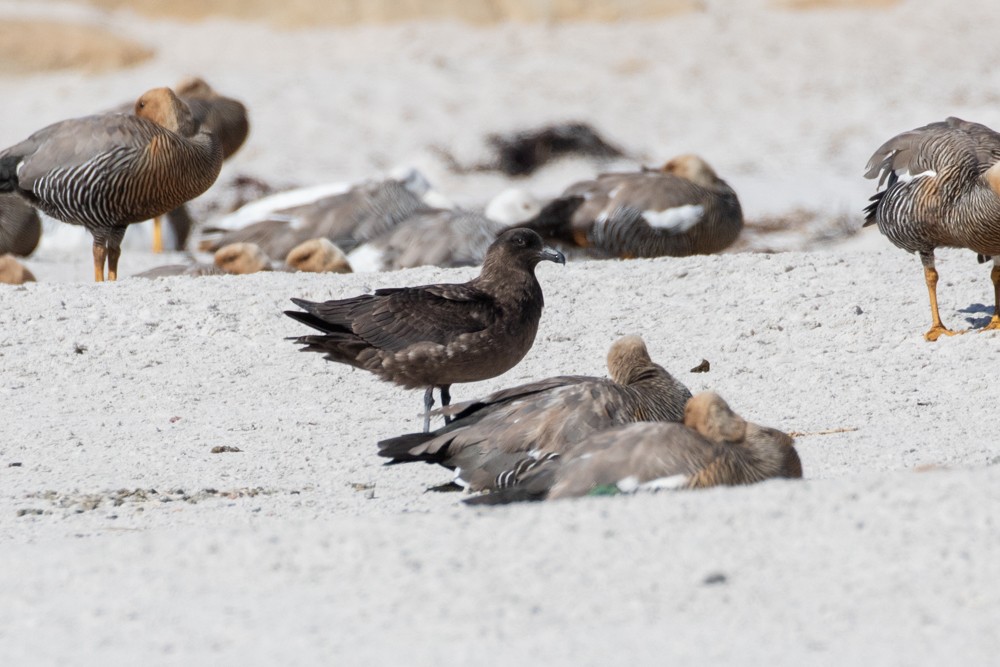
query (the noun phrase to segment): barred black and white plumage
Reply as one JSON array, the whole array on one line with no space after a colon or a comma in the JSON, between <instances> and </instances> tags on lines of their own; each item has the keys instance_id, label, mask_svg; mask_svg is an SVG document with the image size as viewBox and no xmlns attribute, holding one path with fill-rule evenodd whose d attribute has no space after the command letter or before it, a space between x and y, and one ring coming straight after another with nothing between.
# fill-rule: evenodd
<instances>
[{"instance_id":1,"label":"barred black and white plumage","mask_svg":"<svg viewBox=\"0 0 1000 667\"><path fill-rule=\"evenodd\" d=\"M107 259L109 279L116 279L120 244L128 225L160 215L205 191L217 177L223 160L220 145L209 131L196 131L188 108L167 88L149 90L136 102L136 114L103 114L63 121L44 128L22 142L0 153L0 192L14 192L48 214L66 222L85 226L94 238L95 279L104 279L104 263Z\"/></svg>"},{"instance_id":2,"label":"barred black and white plumage","mask_svg":"<svg viewBox=\"0 0 1000 667\"><path fill-rule=\"evenodd\" d=\"M36 210L21 199L14 195L0 195L0 255L9 254L24 257L30 256L37 247L41 237L42 229L41 221Z\"/></svg>"},{"instance_id":3,"label":"barred black and white plumage","mask_svg":"<svg viewBox=\"0 0 1000 667\"><path fill-rule=\"evenodd\" d=\"M515 486L523 478L539 467L544 466L561 458L561 454L557 452L531 452L528 456L518 462L511 468L502 472L495 477L494 486L497 490Z\"/></svg>"},{"instance_id":4,"label":"barred black and white plumage","mask_svg":"<svg viewBox=\"0 0 1000 667\"><path fill-rule=\"evenodd\" d=\"M995 312L986 329L1000 329L1000 199L1000 134L983 125L951 117L898 135L887 141L875 151L866 168L866 178L878 179L880 189L871 199L865 210L865 226L876 224L883 235L899 248L919 254L924 270L931 306L932 326L925 336L929 340L954 333L943 325L938 311L936 289L938 274L935 265L934 250L939 247L969 248L982 257L994 257L994 265L991 273L995 294Z\"/></svg>"},{"instance_id":5,"label":"barred black and white plumage","mask_svg":"<svg viewBox=\"0 0 1000 667\"><path fill-rule=\"evenodd\" d=\"M646 422L622 425L596 432L567 450L561 457L527 466L520 474L508 475L504 488L467 500L468 504L491 505L522 501L547 500L584 496L593 493L628 493L643 489L694 489L725 485L747 485L773 478L802 478L802 466L791 437L781 431L747 422L731 410L718 394L707 392L696 395L687 402L683 423Z\"/></svg>"},{"instance_id":6,"label":"barred black and white plumage","mask_svg":"<svg viewBox=\"0 0 1000 667\"><path fill-rule=\"evenodd\" d=\"M627 173L604 174L591 181L585 181L571 186L534 219L520 225L534 229L546 237L574 246L580 247L597 256L626 258L694 255L721 252L736 240L743 226L742 210L736 193L704 160L694 155L681 155L667 162L661 169Z\"/></svg>"}]
</instances>

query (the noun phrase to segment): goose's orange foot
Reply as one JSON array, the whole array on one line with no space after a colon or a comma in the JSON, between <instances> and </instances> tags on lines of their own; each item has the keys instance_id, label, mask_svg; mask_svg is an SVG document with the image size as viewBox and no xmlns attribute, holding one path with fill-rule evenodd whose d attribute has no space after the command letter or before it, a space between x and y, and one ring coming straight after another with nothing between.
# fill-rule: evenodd
<instances>
[{"instance_id":1,"label":"goose's orange foot","mask_svg":"<svg viewBox=\"0 0 1000 667\"><path fill-rule=\"evenodd\" d=\"M992 330L1000 330L1000 316L994 314L987 325L981 329L981 331Z\"/></svg>"},{"instance_id":2,"label":"goose's orange foot","mask_svg":"<svg viewBox=\"0 0 1000 667\"><path fill-rule=\"evenodd\" d=\"M925 333L925 339L932 342L937 340L941 335L952 336L962 332L955 332L941 325L935 325Z\"/></svg>"}]
</instances>

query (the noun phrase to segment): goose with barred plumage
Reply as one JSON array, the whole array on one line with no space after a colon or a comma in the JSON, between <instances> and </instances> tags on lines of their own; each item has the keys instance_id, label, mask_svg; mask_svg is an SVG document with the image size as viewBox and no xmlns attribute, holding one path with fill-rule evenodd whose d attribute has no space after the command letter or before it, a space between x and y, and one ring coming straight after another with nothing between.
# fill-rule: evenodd
<instances>
[{"instance_id":1,"label":"goose with barred plumage","mask_svg":"<svg viewBox=\"0 0 1000 667\"><path fill-rule=\"evenodd\" d=\"M167 87L148 90L135 104L135 114L104 114L62 121L40 130L21 143L0 152L0 192L14 192L49 215L68 223L83 225L92 233L95 280L104 281L106 263L108 280L116 280L121 243L128 225L158 216L204 192L216 180L222 165L222 151L218 141L208 130L197 130L189 108Z\"/></svg>"},{"instance_id":2,"label":"goose with barred plumage","mask_svg":"<svg viewBox=\"0 0 1000 667\"><path fill-rule=\"evenodd\" d=\"M924 338L931 341L956 333L942 324L937 299L938 273L936 269L934 252L937 247L967 248L977 253L981 262L993 257L991 277L994 287L994 314L985 329L1000 329L1000 134L983 125L949 116L945 121L932 123L895 136L878 148L868 162L865 178L879 179L879 190L866 208L865 227L874 224L896 247L919 254L929 295L932 323Z\"/></svg>"}]
</instances>

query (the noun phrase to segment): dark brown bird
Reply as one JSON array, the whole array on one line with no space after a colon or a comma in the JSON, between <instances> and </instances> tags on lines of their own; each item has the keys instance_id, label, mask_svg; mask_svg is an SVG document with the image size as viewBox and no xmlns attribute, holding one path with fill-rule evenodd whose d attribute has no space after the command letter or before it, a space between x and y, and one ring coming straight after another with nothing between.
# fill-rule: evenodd
<instances>
[{"instance_id":1,"label":"dark brown bird","mask_svg":"<svg viewBox=\"0 0 1000 667\"><path fill-rule=\"evenodd\" d=\"M607 360L610 379L581 376L560 376L504 390L480 400L453 406L446 412L455 416L450 424L430 434L410 434L381 441L379 454L395 462L420 461L439 464L455 470L458 483L477 491L495 487L498 476L517 467L524 459L541 460L564 452L593 433L618 425L638 421L680 421L691 393L666 370L651 360L643 340L637 336L626 336L616 341L609 350Z\"/></svg>"},{"instance_id":2,"label":"dark brown bird","mask_svg":"<svg viewBox=\"0 0 1000 667\"><path fill-rule=\"evenodd\" d=\"M9 195L0 195L0 255L8 253L17 256L26 257L31 255L37 247L41 237L42 227L37 211L17 196Z\"/></svg>"},{"instance_id":3,"label":"dark brown bird","mask_svg":"<svg viewBox=\"0 0 1000 667\"><path fill-rule=\"evenodd\" d=\"M865 227L876 223L879 231L898 247L919 254L929 295L932 324L924 337L931 341L954 333L941 322L936 291L938 280L934 252L937 247L968 248L979 254L980 261L993 257L991 277L994 287L995 312L985 329L1000 329L1000 177L1000 134L980 124L950 117L942 122L936 122L895 136L878 148L868 162L865 178L879 178L879 188L885 183L885 188L877 192L866 209Z\"/></svg>"},{"instance_id":4,"label":"dark brown bird","mask_svg":"<svg viewBox=\"0 0 1000 667\"><path fill-rule=\"evenodd\" d=\"M0 192L16 192L33 205L59 220L85 226L94 237L93 252L96 281L104 280L105 261L109 280L116 280L121 241L129 224L153 218L204 192L218 176L223 156L218 142L209 131L197 131L189 109L168 87L150 90L137 100L134 114L104 114L62 121L40 130L21 143L0 152Z\"/></svg>"},{"instance_id":5,"label":"dark brown bird","mask_svg":"<svg viewBox=\"0 0 1000 667\"><path fill-rule=\"evenodd\" d=\"M693 255L721 252L735 241L743 227L742 209L735 192L704 160L694 155L681 155L667 162L661 169L636 172L603 174L592 180L572 185L533 220L518 226L534 229L547 239L586 249L596 256L625 258Z\"/></svg>"},{"instance_id":6,"label":"dark brown bird","mask_svg":"<svg viewBox=\"0 0 1000 667\"><path fill-rule=\"evenodd\" d=\"M745 422L717 394L706 392L693 397L686 406L683 423L636 423L612 428L593 434L560 457L542 461L520 473L508 488L468 500L469 504L499 504L520 500L551 500L595 494L627 493L642 489L693 489L724 485L746 485L777 477L802 478L802 467L791 437L781 431Z\"/></svg>"},{"instance_id":7,"label":"dark brown bird","mask_svg":"<svg viewBox=\"0 0 1000 667\"><path fill-rule=\"evenodd\" d=\"M449 405L451 383L483 381L506 372L522 359L534 342L543 306L543 293L533 271L539 261L566 262L562 254L543 246L540 236L529 230L513 230L498 237L486 254L480 275L467 283L383 289L353 298L316 303L298 299L291 300L307 312L286 311L286 315L325 333L297 338L304 350L325 353L325 358L370 371L381 378L409 388L426 388L424 428L428 430L434 387L440 388L442 405Z\"/></svg>"}]
</instances>

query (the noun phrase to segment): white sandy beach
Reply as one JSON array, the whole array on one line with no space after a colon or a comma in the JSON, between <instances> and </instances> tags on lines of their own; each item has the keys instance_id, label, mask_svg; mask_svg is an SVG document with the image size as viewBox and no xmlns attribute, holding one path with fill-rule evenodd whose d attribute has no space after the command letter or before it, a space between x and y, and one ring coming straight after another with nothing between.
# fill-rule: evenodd
<instances>
[{"instance_id":1,"label":"white sandy beach","mask_svg":"<svg viewBox=\"0 0 1000 667\"><path fill-rule=\"evenodd\" d=\"M547 302L535 346L517 368L488 382L452 387L455 401L558 373L603 374L606 349L621 334L643 335L653 357L694 390L717 390L747 419L796 432L806 479L738 488L478 509L462 506L461 494L425 492L450 478L446 470L426 465L381 466L375 441L420 428L421 395L299 351L285 338L305 331L282 313L291 298L341 298L385 286L465 281L476 269L344 275L269 274L93 284L88 239L56 231L27 263L41 282L0 291L0 665L244 664L356 664L987 665L1000 653L1000 441L992 431L999 399L1000 334L976 333L925 343L930 317L920 264L871 230L825 246L802 230L761 244L806 250L538 267ZM54 3L0 3L4 16L58 16L99 23L157 49L154 58L134 68L85 76L69 73L0 76L0 146L11 145L47 123L109 106L195 72L251 108L252 136L219 180L246 173L279 185L361 180L402 165L420 168L443 194L474 207L513 183L546 197L606 166L582 159L556 163L527 180L450 173L432 148L446 148L467 163L485 158L484 134L581 119L649 164L686 151L700 153L737 189L749 220L805 209L857 219L875 184L860 177L869 154L891 134L954 114L999 128L996 26L1000 5L910 0L892 9L784 11L749 3L708 2L706 11L647 23L471 26L449 23L286 31L233 21L169 22ZM958 329L986 324L993 306L989 269L967 251L939 252L941 316ZM120 262L125 276L178 257L150 255L136 228ZM205 212L226 196L220 188L194 207ZM689 373L704 358L712 364L708 374Z\"/></svg>"}]
</instances>

